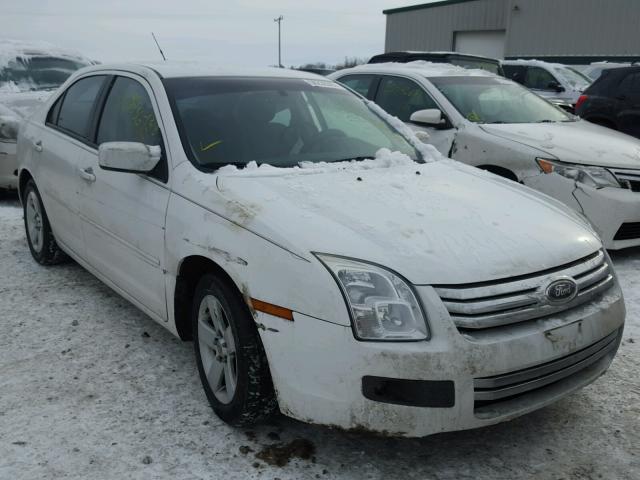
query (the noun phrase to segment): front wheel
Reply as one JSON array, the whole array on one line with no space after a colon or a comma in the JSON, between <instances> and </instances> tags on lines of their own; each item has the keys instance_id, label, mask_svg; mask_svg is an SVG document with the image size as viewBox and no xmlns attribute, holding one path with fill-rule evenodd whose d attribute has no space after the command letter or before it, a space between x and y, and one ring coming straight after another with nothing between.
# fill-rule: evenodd
<instances>
[{"instance_id":1,"label":"front wheel","mask_svg":"<svg viewBox=\"0 0 640 480\"><path fill-rule=\"evenodd\" d=\"M38 190L33 180L29 180L24 188L22 201L26 234L29 248L34 259L42 265L54 265L68 260L68 256L59 248L54 236Z\"/></svg>"},{"instance_id":2,"label":"front wheel","mask_svg":"<svg viewBox=\"0 0 640 480\"><path fill-rule=\"evenodd\" d=\"M215 413L225 422L235 426L247 426L262 420L273 414L278 409L267 360L253 319L240 294L227 282L214 275L205 275L198 284L193 300L192 322L196 360L201 380L208 399Z\"/></svg>"}]
</instances>

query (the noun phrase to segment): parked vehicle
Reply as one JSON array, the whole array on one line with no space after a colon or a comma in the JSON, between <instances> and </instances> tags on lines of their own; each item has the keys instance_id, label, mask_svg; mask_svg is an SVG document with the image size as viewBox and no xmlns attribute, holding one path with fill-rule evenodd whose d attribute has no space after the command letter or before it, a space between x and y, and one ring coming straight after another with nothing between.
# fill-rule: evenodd
<instances>
[{"instance_id":1,"label":"parked vehicle","mask_svg":"<svg viewBox=\"0 0 640 480\"><path fill-rule=\"evenodd\" d=\"M516 83L482 71L418 62L414 64L383 64L362 66L342 71L330 76L370 99L417 131L426 132L430 137L429 141L442 153L462 162L473 165L522 183L562 201L587 217L603 240L606 247L613 250L640 245L640 141L581 120L560 110Z\"/></svg>"},{"instance_id":2,"label":"parked vehicle","mask_svg":"<svg viewBox=\"0 0 640 480\"><path fill-rule=\"evenodd\" d=\"M506 77L521 84L560 107L572 113L579 97L592 81L577 70L565 65L534 60L506 60L501 63Z\"/></svg>"},{"instance_id":3,"label":"parked vehicle","mask_svg":"<svg viewBox=\"0 0 640 480\"><path fill-rule=\"evenodd\" d=\"M636 67L628 67L606 70L604 74L589 87L579 99L576 112L579 116L593 123L617 130L632 136L640 138L640 66Z\"/></svg>"},{"instance_id":4,"label":"parked vehicle","mask_svg":"<svg viewBox=\"0 0 640 480\"><path fill-rule=\"evenodd\" d=\"M602 74L604 72L611 69L631 66L631 63L620 63L608 62L595 62L586 67L581 72L588 77L593 82L599 78Z\"/></svg>"},{"instance_id":5,"label":"parked vehicle","mask_svg":"<svg viewBox=\"0 0 640 480\"><path fill-rule=\"evenodd\" d=\"M8 40L0 40L0 189L17 189L17 179L16 141L19 124L35 107L40 104L76 70L93 63L87 59L71 52L65 51L44 43L32 44Z\"/></svg>"},{"instance_id":6,"label":"parked vehicle","mask_svg":"<svg viewBox=\"0 0 640 480\"><path fill-rule=\"evenodd\" d=\"M623 297L611 263L596 234L575 212L527 189L456 162L432 160L429 148L392 127L383 111L338 84L311 74L282 69L224 70L168 64L103 66L76 73L19 132L20 186L29 248L38 263L58 263L66 253L181 339L193 338L198 369L207 397L220 418L234 425L247 425L279 409L286 415L309 422L409 436L491 425L539 408L595 380L608 368L621 338L625 313Z\"/></svg>"},{"instance_id":7,"label":"parked vehicle","mask_svg":"<svg viewBox=\"0 0 640 480\"><path fill-rule=\"evenodd\" d=\"M394 62L399 63L406 63L418 61L425 61L433 63L444 63L472 69L482 69L498 75L503 75L503 71L499 60L491 58L468 54L464 54L456 52L429 52L407 51L401 51L397 52L389 52L373 56L369 61L369 64Z\"/></svg>"}]
</instances>

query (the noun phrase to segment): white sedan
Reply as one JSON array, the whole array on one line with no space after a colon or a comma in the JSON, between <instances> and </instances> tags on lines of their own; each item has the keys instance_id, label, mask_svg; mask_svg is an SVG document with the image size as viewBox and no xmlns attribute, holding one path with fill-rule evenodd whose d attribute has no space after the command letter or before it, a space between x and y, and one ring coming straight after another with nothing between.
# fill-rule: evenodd
<instances>
[{"instance_id":1,"label":"white sedan","mask_svg":"<svg viewBox=\"0 0 640 480\"><path fill-rule=\"evenodd\" d=\"M409 436L491 425L542 407L595 380L609 367L621 338L625 314L623 297L606 251L591 228L575 213L511 182L449 160L433 161L432 149L391 127L380 110L336 83L311 74L287 70L229 71L164 63L160 65L100 65L75 74L19 132L20 188L29 248L39 264L54 264L71 257L180 338L194 340L196 360L206 396L219 417L234 425L248 425L278 410L289 416L309 422Z\"/></svg>"},{"instance_id":2,"label":"white sedan","mask_svg":"<svg viewBox=\"0 0 640 480\"><path fill-rule=\"evenodd\" d=\"M330 76L372 100L415 130L428 133L430 142L442 153L452 158L522 183L561 201L587 217L603 240L606 248L614 250L640 245L640 140L582 120L555 107L516 83L480 70L468 70L448 65L415 62L408 64L375 64L342 70Z\"/></svg>"}]
</instances>

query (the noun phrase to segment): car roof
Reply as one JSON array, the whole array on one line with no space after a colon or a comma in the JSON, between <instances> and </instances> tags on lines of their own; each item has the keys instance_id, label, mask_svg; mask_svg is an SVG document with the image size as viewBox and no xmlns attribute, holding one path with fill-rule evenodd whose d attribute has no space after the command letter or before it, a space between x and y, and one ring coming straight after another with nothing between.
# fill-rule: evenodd
<instances>
[{"instance_id":1,"label":"car roof","mask_svg":"<svg viewBox=\"0 0 640 480\"><path fill-rule=\"evenodd\" d=\"M444 63L436 63L419 60L407 63L399 63L395 62L367 64L339 71L340 74L349 73L402 73L411 76L419 76L428 78L439 77L463 76L468 77L490 77L503 78L503 77L481 69L466 69L462 67Z\"/></svg>"},{"instance_id":2,"label":"car roof","mask_svg":"<svg viewBox=\"0 0 640 480\"><path fill-rule=\"evenodd\" d=\"M546 67L554 67L552 68L562 67L566 68L567 66L563 64L558 63L546 62L545 61L532 59L533 60L518 59L516 60L506 60L502 61L502 64L507 66L511 65L515 66L519 65L526 66L538 66L543 68Z\"/></svg>"},{"instance_id":3,"label":"car roof","mask_svg":"<svg viewBox=\"0 0 640 480\"><path fill-rule=\"evenodd\" d=\"M439 57L455 56L464 57L475 58L484 60L493 61L499 63L498 59L477 55L464 53L452 51L415 51L407 50L405 51L398 51L386 52L382 54L375 55L371 58L381 58L395 56L414 56L419 55Z\"/></svg>"},{"instance_id":4,"label":"car roof","mask_svg":"<svg viewBox=\"0 0 640 480\"><path fill-rule=\"evenodd\" d=\"M151 70L162 78L199 77L255 77L274 78L311 79L315 80L325 78L313 73L283 68L271 67L255 68L223 66L199 62L186 62L169 61L165 62L140 62L104 64L83 69L83 73L94 71L120 70L142 74L147 73Z\"/></svg>"}]
</instances>

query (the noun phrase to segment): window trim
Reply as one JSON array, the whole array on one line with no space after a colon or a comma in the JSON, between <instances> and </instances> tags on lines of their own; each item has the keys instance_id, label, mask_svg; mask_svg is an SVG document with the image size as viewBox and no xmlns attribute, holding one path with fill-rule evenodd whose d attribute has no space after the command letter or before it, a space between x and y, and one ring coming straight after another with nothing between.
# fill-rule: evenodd
<instances>
[{"instance_id":1,"label":"window trim","mask_svg":"<svg viewBox=\"0 0 640 480\"><path fill-rule=\"evenodd\" d=\"M65 88L64 92L56 99L48 111L45 120L45 125L85 145L97 150L97 145L93 142L95 131L93 130L96 108L102 96L107 80L110 75L100 72L91 72L88 74L78 78L71 84ZM68 91L80 81L92 77L103 77L103 82L95 98L89 114L90 128L88 134L90 138L87 138L58 125L60 112L64 104ZM59 99L62 102L54 124L47 120L51 111Z\"/></svg>"}]
</instances>

